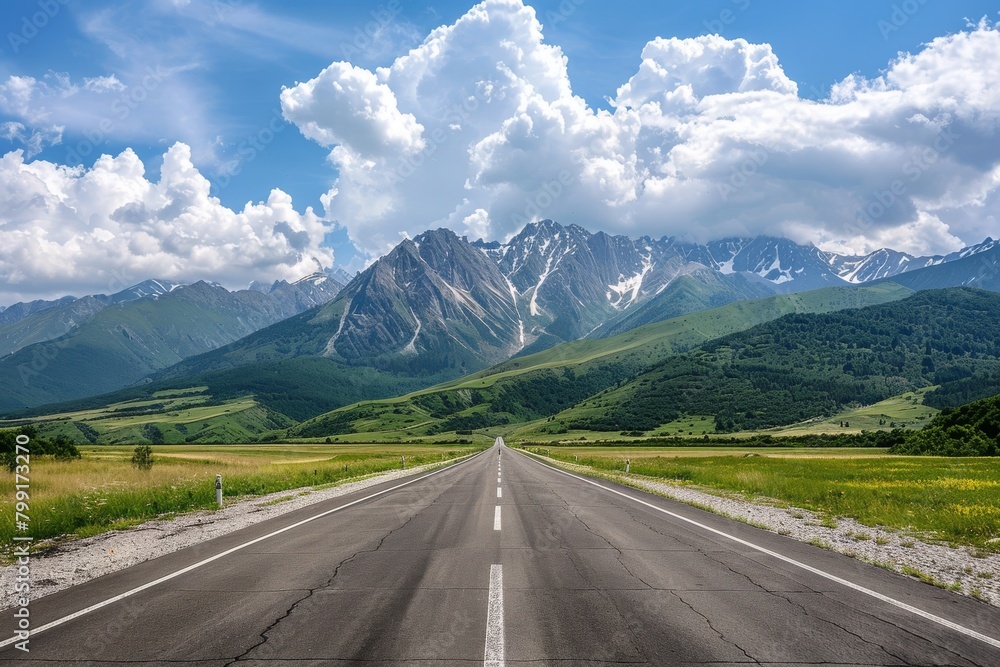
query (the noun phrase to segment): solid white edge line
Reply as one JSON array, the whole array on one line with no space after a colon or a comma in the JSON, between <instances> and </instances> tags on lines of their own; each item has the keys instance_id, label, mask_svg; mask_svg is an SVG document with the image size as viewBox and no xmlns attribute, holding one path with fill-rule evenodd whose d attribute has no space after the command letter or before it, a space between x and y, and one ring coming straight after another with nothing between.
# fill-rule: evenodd
<instances>
[{"instance_id":1,"label":"solid white edge line","mask_svg":"<svg viewBox=\"0 0 1000 667\"><path fill-rule=\"evenodd\" d=\"M497 505L495 508L494 525L494 530L497 531L501 530L501 506Z\"/></svg>"},{"instance_id":2,"label":"solid white edge line","mask_svg":"<svg viewBox=\"0 0 1000 667\"><path fill-rule=\"evenodd\" d=\"M553 466L546 464L547 468L628 499L719 536L773 557L784 562L874 598L959 633L978 640L996 648L1000 648L1000 640L996 639L960 625L956 623L842 578L755 544L657 506L653 504ZM521 453L541 465L545 465L540 461L533 459L530 455Z\"/></svg>"},{"instance_id":3,"label":"solid white edge line","mask_svg":"<svg viewBox=\"0 0 1000 667\"><path fill-rule=\"evenodd\" d=\"M484 667L504 667L505 661L505 646L503 596L502 565L498 564L492 564L490 570L490 577L484 660Z\"/></svg>"},{"instance_id":4,"label":"solid white edge line","mask_svg":"<svg viewBox=\"0 0 1000 667\"><path fill-rule=\"evenodd\" d=\"M428 478L432 476L451 469L481 454L482 452L468 456L465 460L459 460L433 472L372 494L335 508L323 512L244 543L135 588L38 627L30 630L30 637L90 613L199 568L245 548L344 509ZM21 638L16 636L0 642L0 649L18 641Z\"/></svg>"}]
</instances>

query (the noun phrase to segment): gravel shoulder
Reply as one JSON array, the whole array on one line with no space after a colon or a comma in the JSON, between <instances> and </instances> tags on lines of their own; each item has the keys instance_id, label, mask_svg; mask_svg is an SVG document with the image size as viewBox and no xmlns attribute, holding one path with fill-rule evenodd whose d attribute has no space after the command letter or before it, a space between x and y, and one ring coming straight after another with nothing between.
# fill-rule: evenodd
<instances>
[{"instance_id":1,"label":"gravel shoulder","mask_svg":"<svg viewBox=\"0 0 1000 667\"><path fill-rule=\"evenodd\" d=\"M896 572L921 579L928 583L974 597L995 606L1000 606L1000 555L967 548L955 547L881 527L869 527L847 517L837 517L833 523L813 511L788 506L776 500L746 497L692 486L671 484L659 479L636 475L608 474L586 467L539 457L558 467L589 476L602 478L676 500L801 541L811 543Z\"/></svg>"},{"instance_id":2,"label":"gravel shoulder","mask_svg":"<svg viewBox=\"0 0 1000 667\"><path fill-rule=\"evenodd\" d=\"M41 544L33 549L30 557L31 577L31 599L37 599L104 575L115 572L310 505L368 488L375 485L449 465L460 459L368 476L334 486L300 488L237 500L217 510L206 510L183 514L164 519L154 519L125 530L114 530L88 538L63 540L50 545ZM12 564L0 568L0 588L4 593L0 603L0 610L13 607L17 596L13 591L18 565Z\"/></svg>"}]
</instances>

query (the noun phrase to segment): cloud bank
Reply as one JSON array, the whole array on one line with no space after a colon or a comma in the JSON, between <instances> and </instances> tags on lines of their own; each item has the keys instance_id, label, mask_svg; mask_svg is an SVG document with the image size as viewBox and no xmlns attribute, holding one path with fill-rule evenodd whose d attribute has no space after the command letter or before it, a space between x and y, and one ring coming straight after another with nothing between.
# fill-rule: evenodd
<instances>
[{"instance_id":1,"label":"cloud bank","mask_svg":"<svg viewBox=\"0 0 1000 667\"><path fill-rule=\"evenodd\" d=\"M305 137L327 148L339 176L322 199L326 214L296 212L287 194L275 189L267 201L234 212L209 196L209 182L192 163L190 141L167 150L159 181L153 182L132 150L94 160L105 135L186 137L183 125L202 127L200 112L184 118L169 109L202 109L170 83L180 70L148 68L121 79L112 74L78 79L53 71L40 78L11 76L0 82L0 111L12 118L0 124L0 135L25 147L0 158L0 302L73 293L106 292L150 277L216 280L233 288L255 279L296 278L334 260L323 238L338 223L365 254L374 258L406 237L443 224L474 238L505 240L531 220L548 217L614 233L666 235L702 242L731 235L778 234L833 250L863 252L886 246L919 254L950 251L996 234L1000 184L1000 83L988 64L1000 60L1000 30L986 21L934 40L914 54L901 54L878 78L845 77L823 101L804 100L769 45L711 35L688 39L654 39L642 49L635 72L609 99L609 109L594 109L574 93L562 50L546 42L537 13L519 0L486 0L385 67L372 71L348 62L334 62L310 78L280 91L282 113ZM66 147L68 165L29 160L42 150L63 141L63 131L96 133L83 156L79 142ZM162 106L170 117L162 126L144 110Z\"/></svg>"},{"instance_id":2,"label":"cloud bank","mask_svg":"<svg viewBox=\"0 0 1000 667\"><path fill-rule=\"evenodd\" d=\"M919 53L903 55L872 81L849 75L821 102L801 98L770 46L712 35L689 39L657 39L645 45L637 71L610 100L611 111L593 109L573 93L563 52L546 41L535 11L518 0L485 0L453 24L435 29L421 44L386 67L371 72L344 62L333 63L313 78L282 91L283 114L309 138L326 147L340 176L323 200L329 216L345 226L358 247L373 255L431 226L446 225L472 236L504 240L533 218L549 217L615 233L681 236L701 241L732 235L772 233L838 250L868 251L886 245L916 253L948 251L981 240L995 228L1000 178L1000 83L986 64L1000 59L1000 31L986 22L927 44Z\"/></svg>"},{"instance_id":3,"label":"cloud bank","mask_svg":"<svg viewBox=\"0 0 1000 667\"><path fill-rule=\"evenodd\" d=\"M143 163L131 150L98 159L92 168L70 167L45 161L25 162L22 150L0 157L0 303L65 294L110 293L150 277L187 281L201 279L217 281L231 288L245 286L250 280L296 279L333 263L333 251L321 245L330 226L310 209L300 214L294 209L290 195L274 189L265 203L247 204L243 210L234 212L209 195L210 182L193 166L189 147L178 142L165 153L158 182L147 180Z\"/></svg>"}]
</instances>

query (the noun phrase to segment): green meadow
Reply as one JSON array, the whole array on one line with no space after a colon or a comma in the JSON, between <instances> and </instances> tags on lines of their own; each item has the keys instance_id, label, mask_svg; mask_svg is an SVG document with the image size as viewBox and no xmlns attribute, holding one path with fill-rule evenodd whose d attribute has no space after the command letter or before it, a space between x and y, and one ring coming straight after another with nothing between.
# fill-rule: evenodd
<instances>
[{"instance_id":1,"label":"green meadow","mask_svg":"<svg viewBox=\"0 0 1000 667\"><path fill-rule=\"evenodd\" d=\"M837 517L850 517L869 527L880 526L921 537L992 552L1000 552L1000 468L994 459L889 455L878 449L713 448L709 447L664 448L644 447L580 447L569 445L549 449L536 447L527 450L568 463L578 462L600 473L624 473L626 459L631 460L631 473L726 494L733 493L752 498L776 500L780 504L816 511L835 522Z\"/></svg>"},{"instance_id":2,"label":"green meadow","mask_svg":"<svg viewBox=\"0 0 1000 667\"><path fill-rule=\"evenodd\" d=\"M439 463L478 451L483 448L428 444L422 445L231 445L227 446L185 445L153 446L154 465L148 470L139 470L131 464L132 446L82 446L80 460L60 461L50 457L36 457L30 461L30 535L37 540L86 536L133 525L158 516L215 508L215 476L222 473L226 500L294 489L334 485L376 473L399 469L404 456L407 468L425 464ZM0 495L0 542L10 546L14 531L15 483L13 472L3 472L6 482Z\"/></svg>"}]
</instances>

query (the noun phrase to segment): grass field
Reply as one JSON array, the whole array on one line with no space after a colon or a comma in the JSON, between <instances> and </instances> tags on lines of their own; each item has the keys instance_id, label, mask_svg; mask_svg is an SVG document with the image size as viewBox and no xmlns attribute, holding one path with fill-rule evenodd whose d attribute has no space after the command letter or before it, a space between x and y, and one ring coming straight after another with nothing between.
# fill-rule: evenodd
<instances>
[{"instance_id":1,"label":"grass field","mask_svg":"<svg viewBox=\"0 0 1000 667\"><path fill-rule=\"evenodd\" d=\"M154 446L154 466L145 472L130 465L133 448L114 446L82 446L82 460L59 461L47 456L30 460L30 534L37 540L68 536L85 536L132 525L157 516L215 507L214 476L222 473L226 498L267 494L288 489L335 484L348 479L400 468L400 457L405 455L407 467L437 462L477 451L483 447L426 444L422 445L242 445L220 446L194 445ZM0 497L0 544L12 545L15 482L13 473L4 471L5 482Z\"/></svg>"},{"instance_id":2,"label":"grass field","mask_svg":"<svg viewBox=\"0 0 1000 667\"><path fill-rule=\"evenodd\" d=\"M919 429L926 425L940 411L932 407L923 405L924 396L938 387L931 386L890 398L872 405L846 410L827 419L821 419L763 432L789 436L822 433L858 433L862 431L889 430L893 428L904 428Z\"/></svg>"},{"instance_id":3,"label":"grass field","mask_svg":"<svg viewBox=\"0 0 1000 667\"><path fill-rule=\"evenodd\" d=\"M753 497L770 498L789 505L820 512L832 518L847 516L869 526L881 526L955 544L1000 553L1000 465L992 458L950 458L887 456L882 450L831 449L796 449L575 447L566 446L555 449L533 448L529 450L567 462L578 462L600 471L624 471L626 458L631 459L631 473Z\"/></svg>"},{"instance_id":4,"label":"grass field","mask_svg":"<svg viewBox=\"0 0 1000 667\"><path fill-rule=\"evenodd\" d=\"M0 422L0 428L8 428L30 421L44 437L52 438L62 436L78 443L82 438L104 444L132 444L140 442L184 443L196 439L200 442L244 442L263 432L285 428L294 422L265 409L254 398L240 398L217 402L206 392L207 387L194 387L185 389L156 392L151 398L117 402L100 408L55 414L18 421Z\"/></svg>"}]
</instances>

